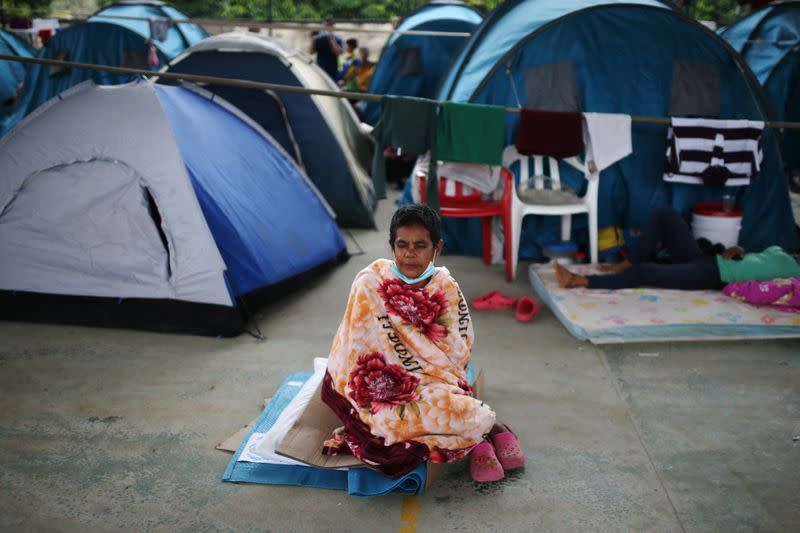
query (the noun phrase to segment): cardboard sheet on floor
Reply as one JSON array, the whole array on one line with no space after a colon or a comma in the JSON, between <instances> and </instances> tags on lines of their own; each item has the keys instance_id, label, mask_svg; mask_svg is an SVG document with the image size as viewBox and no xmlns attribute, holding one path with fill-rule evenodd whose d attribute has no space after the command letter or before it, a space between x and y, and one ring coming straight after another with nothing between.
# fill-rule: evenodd
<instances>
[{"instance_id":1,"label":"cardboard sheet on floor","mask_svg":"<svg viewBox=\"0 0 800 533\"><path fill-rule=\"evenodd\" d=\"M324 404L320 395L321 383L306 408L298 419L275 449L276 453L309 465L325 469L350 468L362 468L367 466L348 453L333 456L323 455L321 443L330 438L334 430L343 424L333 411Z\"/></svg>"},{"instance_id":2,"label":"cardboard sheet on floor","mask_svg":"<svg viewBox=\"0 0 800 533\"><path fill-rule=\"evenodd\" d=\"M239 446L255 425L259 419L254 419L232 435L216 445L215 449L226 452L235 453Z\"/></svg>"},{"instance_id":3,"label":"cardboard sheet on floor","mask_svg":"<svg viewBox=\"0 0 800 533\"><path fill-rule=\"evenodd\" d=\"M235 453L241 443L250 433L254 425L258 422L258 417L246 424L241 428L221 442L216 445L215 449L226 452ZM266 408L272 398L266 398L264 401L264 407Z\"/></svg>"},{"instance_id":4,"label":"cardboard sheet on floor","mask_svg":"<svg viewBox=\"0 0 800 533\"><path fill-rule=\"evenodd\" d=\"M530 265L529 277L535 291L574 337L597 344L640 342L753 339L764 338L800 338L800 316L744 303L724 295L721 291L684 291L646 288L615 290L562 289L558 286L551 265ZM590 266L572 266L573 271L584 275L598 272Z\"/></svg>"}]
</instances>

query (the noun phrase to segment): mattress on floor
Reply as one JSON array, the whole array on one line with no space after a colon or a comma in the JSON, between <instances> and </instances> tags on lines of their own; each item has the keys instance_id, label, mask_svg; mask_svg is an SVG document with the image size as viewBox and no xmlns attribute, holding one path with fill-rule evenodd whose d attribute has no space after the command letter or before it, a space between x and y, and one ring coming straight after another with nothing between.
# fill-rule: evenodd
<instances>
[{"instance_id":1,"label":"mattress on floor","mask_svg":"<svg viewBox=\"0 0 800 533\"><path fill-rule=\"evenodd\" d=\"M529 272L531 283L542 301L547 304L564 326L576 337L597 344L675 340L719 340L765 338L785 338L800 337L800 315L747 304L728 297L719 291L684 291L646 288L615 290L561 289L558 285L551 265L530 265ZM572 266L572 270L584 275L598 273L590 266Z\"/></svg>"}]
</instances>

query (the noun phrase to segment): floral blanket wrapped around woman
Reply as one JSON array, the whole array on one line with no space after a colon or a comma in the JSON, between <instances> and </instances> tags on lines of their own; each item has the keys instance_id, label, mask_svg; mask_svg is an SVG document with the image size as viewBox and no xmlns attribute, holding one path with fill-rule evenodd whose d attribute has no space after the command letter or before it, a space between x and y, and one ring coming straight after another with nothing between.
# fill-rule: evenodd
<instances>
[{"instance_id":1,"label":"floral blanket wrapped around woman","mask_svg":"<svg viewBox=\"0 0 800 533\"><path fill-rule=\"evenodd\" d=\"M458 286L445 267L439 267L426 286L416 289L392 274L389 260L379 259L361 271L354 280L344 317L334 340L322 389L322 399L345 424L326 445L329 450L339 445L348 448L354 456L392 477L403 475L424 461L449 462L461 458L480 442L493 426L495 414L488 406L474 397L465 377L473 343L473 330L467 304Z\"/></svg>"}]
</instances>

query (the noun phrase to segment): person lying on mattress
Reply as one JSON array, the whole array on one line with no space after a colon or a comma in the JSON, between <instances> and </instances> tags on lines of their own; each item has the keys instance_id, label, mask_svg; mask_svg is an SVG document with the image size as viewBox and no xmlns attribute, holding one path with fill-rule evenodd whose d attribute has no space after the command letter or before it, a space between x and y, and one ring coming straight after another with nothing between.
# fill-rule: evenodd
<instances>
[{"instance_id":1,"label":"person lying on mattress","mask_svg":"<svg viewBox=\"0 0 800 533\"><path fill-rule=\"evenodd\" d=\"M410 205L399 208L391 220L389 241L395 260L378 259L357 274L351 288L344 316L333 342L321 390L322 399L344 423L325 444L324 453L333 454L348 450L356 457L391 477L398 477L412 470L423 462L452 462L470 454L470 469L475 481L493 481L503 478L503 470L523 467L524 455L514 434L504 425L495 423L495 412L475 396L467 380L467 366L471 358L474 336L469 310L461 290L446 268L433 266L443 247L439 215L426 205Z\"/></svg>"},{"instance_id":2,"label":"person lying on mattress","mask_svg":"<svg viewBox=\"0 0 800 533\"><path fill-rule=\"evenodd\" d=\"M717 255L705 255L694 238L688 225L676 210L668 207L656 210L624 262L613 265L601 265L601 269L611 274L583 276L572 272L556 262L553 267L561 288L615 289L645 287L687 290L719 290L729 283L740 281L764 281L779 278L800 277L800 264L790 255L777 246L772 246L759 253L747 253L740 247L734 246ZM673 263L663 265L646 261L658 248L659 244L664 245Z\"/></svg>"}]
</instances>

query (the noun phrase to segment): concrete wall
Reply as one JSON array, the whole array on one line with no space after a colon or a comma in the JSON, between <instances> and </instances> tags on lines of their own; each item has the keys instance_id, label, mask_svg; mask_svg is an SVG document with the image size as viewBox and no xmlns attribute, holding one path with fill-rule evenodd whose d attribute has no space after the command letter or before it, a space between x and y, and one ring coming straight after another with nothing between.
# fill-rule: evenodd
<instances>
[{"instance_id":1,"label":"concrete wall","mask_svg":"<svg viewBox=\"0 0 800 533\"><path fill-rule=\"evenodd\" d=\"M368 47L370 51L370 57L373 61L377 61L393 27L390 23L337 23L335 27L336 35L344 41L352 37L358 39L359 45ZM298 29L275 29L271 30L254 28L258 34L269 36L281 43L304 52L308 51L310 40L308 27L319 25L318 24L298 25ZM202 25L210 35L232 31L249 31L245 26L215 25L206 24ZM356 30L371 30L366 32ZM383 30L378 33L374 30Z\"/></svg>"}]
</instances>

